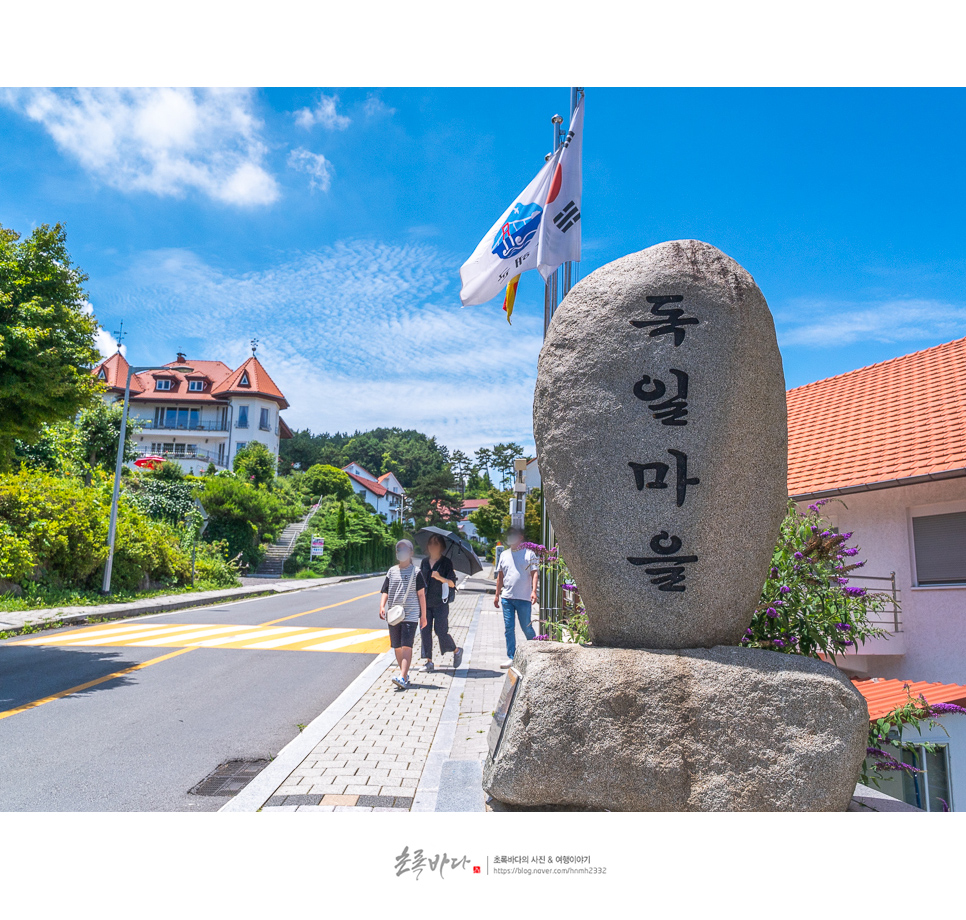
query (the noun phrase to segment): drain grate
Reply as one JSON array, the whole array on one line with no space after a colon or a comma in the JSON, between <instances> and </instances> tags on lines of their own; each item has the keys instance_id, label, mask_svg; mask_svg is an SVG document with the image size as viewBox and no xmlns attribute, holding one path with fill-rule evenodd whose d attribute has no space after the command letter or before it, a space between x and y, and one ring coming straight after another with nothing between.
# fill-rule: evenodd
<instances>
[{"instance_id":1,"label":"drain grate","mask_svg":"<svg viewBox=\"0 0 966 920\"><path fill-rule=\"evenodd\" d=\"M257 760L233 760L222 764L189 791L190 795L209 796L232 796L237 794L263 769L268 765L269 760L265 759Z\"/></svg>"}]
</instances>

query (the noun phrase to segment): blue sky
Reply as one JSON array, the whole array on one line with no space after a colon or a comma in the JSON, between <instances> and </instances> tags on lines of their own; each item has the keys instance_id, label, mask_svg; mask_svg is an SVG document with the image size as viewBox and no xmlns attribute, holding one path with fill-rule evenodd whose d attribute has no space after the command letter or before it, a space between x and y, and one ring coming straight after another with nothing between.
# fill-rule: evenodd
<instances>
[{"instance_id":1,"label":"blue sky","mask_svg":"<svg viewBox=\"0 0 966 920\"><path fill-rule=\"evenodd\" d=\"M88 274L90 302L107 335L123 320L128 357L139 364L173 360L176 352L240 363L253 336L259 339L259 356L293 404L285 415L293 426L332 431L394 424L418 428L464 450L509 439L531 446L530 407L542 326L542 285L535 271L523 276L511 329L498 303L460 309L458 269L487 229L539 169L551 143L550 116L566 107L569 90L561 89L361 89L0 91L0 223L24 233L40 223L66 222L71 255ZM751 271L774 312L789 387L966 335L966 250L964 162L966 95L958 90L589 89L585 123L582 275L626 253L669 239L696 238L715 244Z\"/></svg>"}]
</instances>

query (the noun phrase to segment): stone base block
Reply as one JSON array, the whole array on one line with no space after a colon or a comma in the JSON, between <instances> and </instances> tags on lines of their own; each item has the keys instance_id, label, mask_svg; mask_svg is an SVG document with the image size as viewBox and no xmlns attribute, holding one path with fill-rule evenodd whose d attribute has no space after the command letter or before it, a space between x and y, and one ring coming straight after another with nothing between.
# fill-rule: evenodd
<instances>
[{"instance_id":1,"label":"stone base block","mask_svg":"<svg viewBox=\"0 0 966 920\"><path fill-rule=\"evenodd\" d=\"M483 788L505 806L628 811L847 811L868 743L868 710L864 699L839 669L820 660L762 650L719 646L710 649L644 650L591 647L542 641L523 643L513 665L522 675L496 751L485 763Z\"/></svg>"}]
</instances>

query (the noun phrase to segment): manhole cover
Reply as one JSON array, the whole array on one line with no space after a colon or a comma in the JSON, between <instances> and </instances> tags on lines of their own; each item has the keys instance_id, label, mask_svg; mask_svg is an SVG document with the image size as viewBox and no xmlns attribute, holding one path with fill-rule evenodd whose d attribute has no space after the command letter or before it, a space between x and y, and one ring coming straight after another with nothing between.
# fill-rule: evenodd
<instances>
[{"instance_id":1,"label":"manhole cover","mask_svg":"<svg viewBox=\"0 0 966 920\"><path fill-rule=\"evenodd\" d=\"M257 760L233 760L222 764L189 791L189 794L204 796L232 796L240 792L269 762L266 758Z\"/></svg>"}]
</instances>

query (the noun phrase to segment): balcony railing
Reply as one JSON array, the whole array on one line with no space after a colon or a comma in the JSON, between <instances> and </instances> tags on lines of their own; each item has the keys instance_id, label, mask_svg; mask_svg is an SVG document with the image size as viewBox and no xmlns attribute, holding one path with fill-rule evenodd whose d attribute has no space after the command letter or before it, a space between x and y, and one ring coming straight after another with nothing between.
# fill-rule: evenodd
<instances>
[{"instance_id":1,"label":"balcony railing","mask_svg":"<svg viewBox=\"0 0 966 920\"><path fill-rule=\"evenodd\" d=\"M901 632L899 590L896 586L896 577L894 571L888 576L880 576L858 575L849 571L848 575L849 581L863 581L879 583L867 586L869 590L875 593L886 596L883 609L877 612L875 620L869 620L870 624L883 629L887 632L897 633ZM866 587L862 585L857 587Z\"/></svg>"},{"instance_id":2,"label":"balcony railing","mask_svg":"<svg viewBox=\"0 0 966 920\"><path fill-rule=\"evenodd\" d=\"M199 421L192 424L188 423L181 424L177 423L169 423L162 421L156 423L154 420L149 419L147 420L142 420L141 430L168 430L191 431L222 432L227 432L229 429L227 422L215 421Z\"/></svg>"},{"instance_id":3,"label":"balcony railing","mask_svg":"<svg viewBox=\"0 0 966 920\"><path fill-rule=\"evenodd\" d=\"M141 448L137 450L138 457L149 456L159 456L166 460L199 460L205 462L210 462L219 467L227 468L226 458L221 458L214 452L204 449L187 450L187 445L184 451L178 452L174 450L153 452L147 448Z\"/></svg>"}]
</instances>

